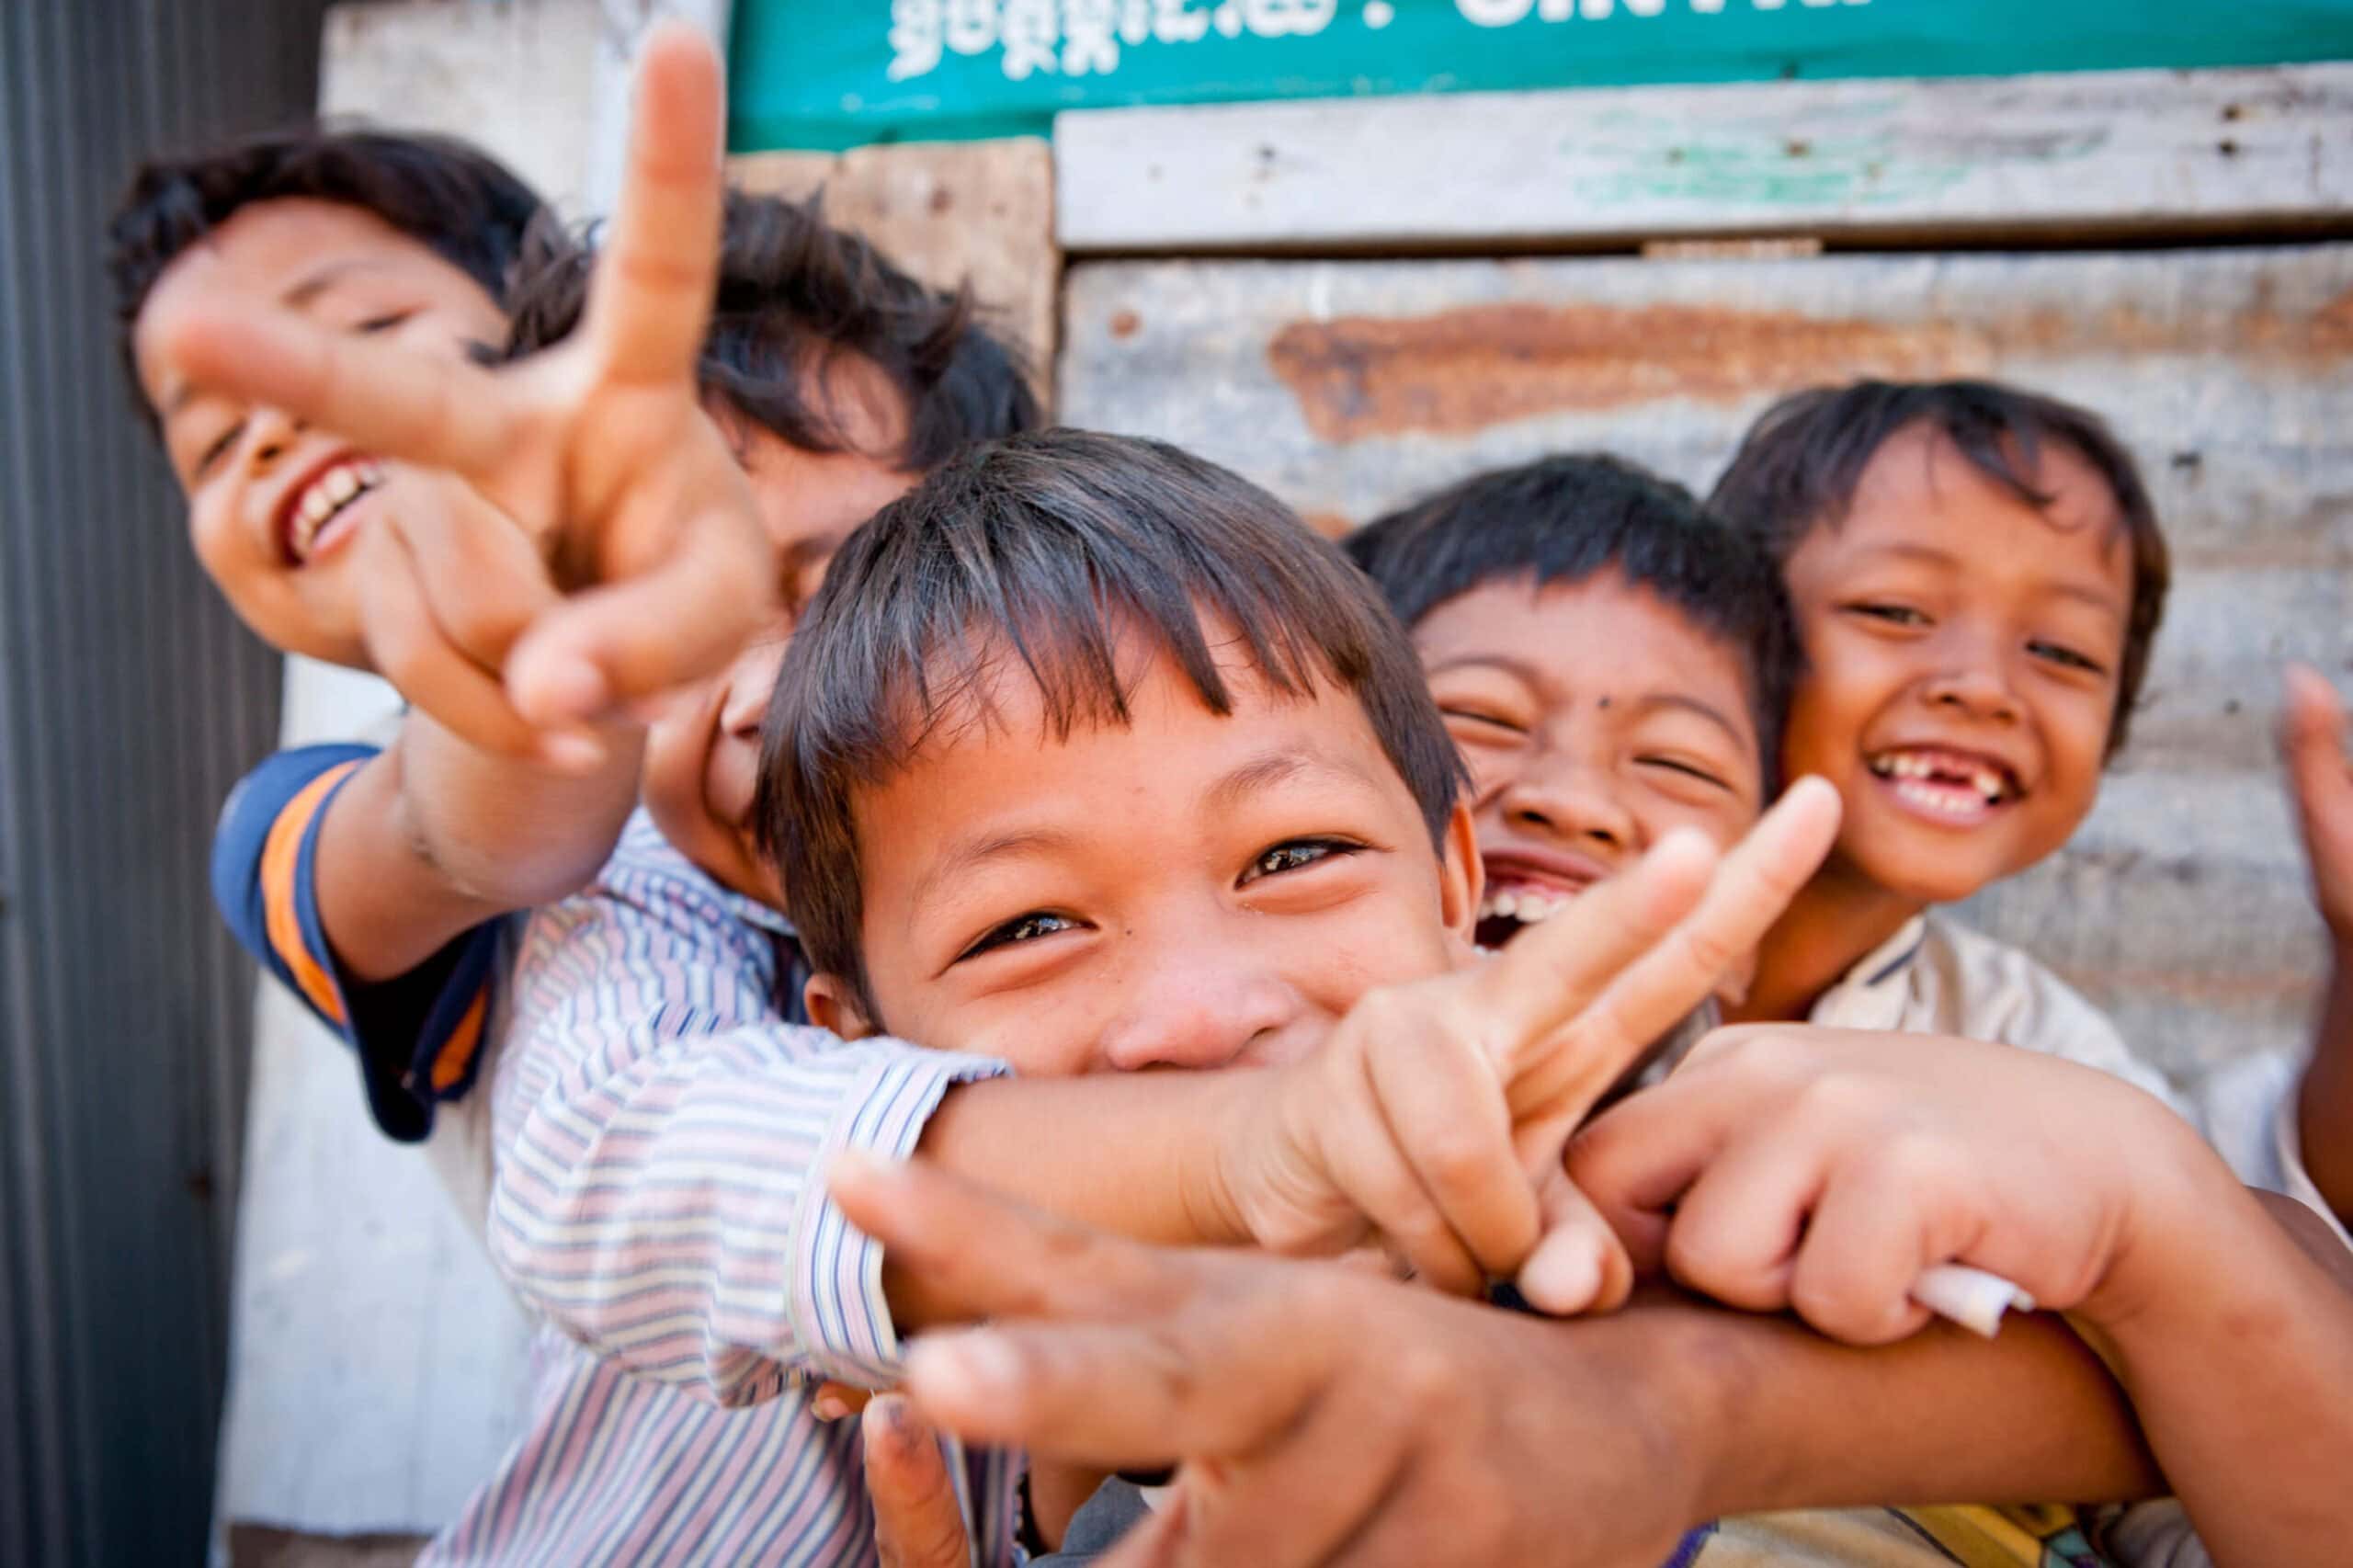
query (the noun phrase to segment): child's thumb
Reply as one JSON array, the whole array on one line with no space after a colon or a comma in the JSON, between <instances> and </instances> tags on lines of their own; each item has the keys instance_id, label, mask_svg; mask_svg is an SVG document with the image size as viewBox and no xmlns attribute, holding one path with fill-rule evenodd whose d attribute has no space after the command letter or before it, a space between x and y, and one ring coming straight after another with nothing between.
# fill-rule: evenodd
<instances>
[{"instance_id":1,"label":"child's thumb","mask_svg":"<svg viewBox=\"0 0 2353 1568\"><path fill-rule=\"evenodd\" d=\"M1539 1243L1522 1266L1516 1281L1519 1293L1532 1307L1552 1316L1568 1316L1613 1311L1623 1304L1631 1291L1633 1271L1626 1247L1581 1189L1556 1165L1540 1182L1538 1194L1542 1228Z\"/></svg>"}]
</instances>

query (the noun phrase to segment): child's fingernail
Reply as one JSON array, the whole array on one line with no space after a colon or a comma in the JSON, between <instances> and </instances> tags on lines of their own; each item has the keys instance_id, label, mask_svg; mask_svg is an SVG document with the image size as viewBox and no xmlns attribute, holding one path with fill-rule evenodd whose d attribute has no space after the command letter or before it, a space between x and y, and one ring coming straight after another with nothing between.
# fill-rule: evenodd
<instances>
[{"instance_id":1,"label":"child's fingernail","mask_svg":"<svg viewBox=\"0 0 2353 1568\"><path fill-rule=\"evenodd\" d=\"M813 1412L820 1420L829 1422L836 1421L850 1414L847 1402L836 1393L827 1392L817 1396L813 1403Z\"/></svg>"},{"instance_id":2,"label":"child's fingernail","mask_svg":"<svg viewBox=\"0 0 2353 1568\"><path fill-rule=\"evenodd\" d=\"M609 704L609 689L602 670L586 659L572 658L551 662L535 670L527 670L518 699L529 703L540 716L555 718L583 718L601 711Z\"/></svg>"}]
</instances>

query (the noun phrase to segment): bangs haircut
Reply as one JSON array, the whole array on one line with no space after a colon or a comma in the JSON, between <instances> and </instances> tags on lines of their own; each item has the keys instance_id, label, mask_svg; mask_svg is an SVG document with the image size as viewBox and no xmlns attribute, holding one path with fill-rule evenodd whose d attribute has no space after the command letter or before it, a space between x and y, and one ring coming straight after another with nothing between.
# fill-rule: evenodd
<instances>
[{"instance_id":1,"label":"bangs haircut","mask_svg":"<svg viewBox=\"0 0 2353 1568\"><path fill-rule=\"evenodd\" d=\"M197 155L148 162L136 171L109 222L107 268L113 290L121 358L138 385L131 335L138 316L158 279L175 260L246 206L286 199L313 199L365 210L465 273L506 310L516 272L534 230L554 231L540 197L503 163L464 142L433 135L309 127L247 139Z\"/></svg>"},{"instance_id":2,"label":"bangs haircut","mask_svg":"<svg viewBox=\"0 0 2353 1568\"><path fill-rule=\"evenodd\" d=\"M1587 580L1610 572L1653 595L1738 660L1750 702L1765 779L1775 779L1790 697L1802 659L1779 567L1756 540L1723 524L1682 486L1626 460L1606 453L1571 453L1473 475L1366 525L1344 540L1343 548L1381 591L1398 617L1409 629L1444 602L1493 583L1523 582L1534 587Z\"/></svg>"},{"instance_id":3,"label":"bangs haircut","mask_svg":"<svg viewBox=\"0 0 2353 1568\"><path fill-rule=\"evenodd\" d=\"M2044 449L2054 442L2073 449L2094 469L2112 495L2131 558L2131 597L2119 673L2119 690L2104 755L2112 759L2127 742L2170 583L2170 553L2138 464L2102 417L2080 406L1998 382L1973 381L1914 383L1863 381L1846 386L1800 392L1771 405L1751 427L1710 498L1714 509L1733 525L1754 534L1783 566L1814 528L1843 526L1868 463L1890 439L1912 426L1924 426L1948 440L1978 472L2027 504L2046 512L2053 497L2034 483Z\"/></svg>"},{"instance_id":4,"label":"bangs haircut","mask_svg":"<svg viewBox=\"0 0 2353 1568\"><path fill-rule=\"evenodd\" d=\"M855 531L842 547L790 641L767 714L756 806L757 838L782 875L789 909L814 970L846 978L869 1019L875 1016L861 950L862 892L855 825L855 793L888 781L948 726L993 722L986 688L1015 659L1035 685L1056 739L1082 725L1130 722L1129 694L1117 662L1120 642L1139 632L1176 665L1212 712L1229 715L1235 700L1211 637L1238 637L1270 689L1298 699L1326 680L1355 696L1439 847L1463 775L1405 634L1363 577L1279 500L1228 471L1158 441L1055 428L965 449Z\"/></svg>"},{"instance_id":5,"label":"bangs haircut","mask_svg":"<svg viewBox=\"0 0 2353 1568\"><path fill-rule=\"evenodd\" d=\"M697 365L700 388L744 420L807 452L860 451L846 431L840 399L858 394L835 378L863 365L881 374L898 399L905 435L895 450L866 453L910 472L927 470L965 444L1036 428L1042 415L1019 353L980 324L968 291L940 292L917 282L866 241L824 222L820 197L801 202L732 190L726 194L714 308ZM584 316L593 262L587 247L551 235L534 241L515 301L508 358L537 352L568 336Z\"/></svg>"}]
</instances>

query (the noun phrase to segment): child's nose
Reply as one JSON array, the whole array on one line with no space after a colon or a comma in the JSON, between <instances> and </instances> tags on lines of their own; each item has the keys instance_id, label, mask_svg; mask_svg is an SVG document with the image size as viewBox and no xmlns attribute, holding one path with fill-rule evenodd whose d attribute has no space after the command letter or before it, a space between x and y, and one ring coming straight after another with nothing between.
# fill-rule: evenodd
<instances>
[{"instance_id":1,"label":"child's nose","mask_svg":"<svg viewBox=\"0 0 2353 1568\"><path fill-rule=\"evenodd\" d=\"M303 423L272 408L260 407L253 410L249 415L247 462L252 472L265 472L291 449L306 428Z\"/></svg>"},{"instance_id":2,"label":"child's nose","mask_svg":"<svg viewBox=\"0 0 2353 1568\"><path fill-rule=\"evenodd\" d=\"M1103 1048L1105 1065L1124 1072L1150 1067L1215 1068L1236 1063L1257 1041L1279 1032L1299 1013L1297 999L1287 985L1268 975L1237 978L1234 966L1180 961L1160 963L1126 1017L1106 1036Z\"/></svg>"},{"instance_id":3,"label":"child's nose","mask_svg":"<svg viewBox=\"0 0 2353 1568\"><path fill-rule=\"evenodd\" d=\"M1636 825L1608 781L1594 769L1581 767L1533 767L1506 786L1500 802L1508 821L1516 827L1547 836L1590 853L1597 848L1620 853L1635 847Z\"/></svg>"},{"instance_id":4,"label":"child's nose","mask_svg":"<svg viewBox=\"0 0 2353 1568\"><path fill-rule=\"evenodd\" d=\"M1924 699L1933 707L1958 709L1976 718L1999 722L2014 722L2020 714L2019 705L1999 651L1990 647L1973 645L1957 650L1946 666L1929 677L1923 689Z\"/></svg>"}]
</instances>

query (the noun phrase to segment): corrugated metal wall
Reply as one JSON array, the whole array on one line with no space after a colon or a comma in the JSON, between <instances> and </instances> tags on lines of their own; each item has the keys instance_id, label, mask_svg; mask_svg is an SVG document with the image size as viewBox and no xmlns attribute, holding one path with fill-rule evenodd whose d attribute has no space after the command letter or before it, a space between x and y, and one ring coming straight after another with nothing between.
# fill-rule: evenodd
<instances>
[{"instance_id":1,"label":"corrugated metal wall","mask_svg":"<svg viewBox=\"0 0 2353 1568\"><path fill-rule=\"evenodd\" d=\"M203 1554L226 1333L225 1280L252 979L211 912L204 871L211 820L228 787L276 734L278 661L235 626L195 566L165 466L128 409L101 268L102 223L134 159L298 117L315 100L320 0L10 0L0 7L0 1563L190 1563Z\"/></svg>"},{"instance_id":2,"label":"corrugated metal wall","mask_svg":"<svg viewBox=\"0 0 2353 1568\"><path fill-rule=\"evenodd\" d=\"M2130 747L2106 782L2098 808L2066 850L1975 900L1967 916L2039 956L2110 1011L2130 1042L2187 1085L2249 1051L2295 1050L2307 1037L2325 953L2272 750L2281 664L2301 657L2346 680L2353 661L2353 245L2328 244L2117 253L1838 255L1778 259L1529 258L1509 260L1079 262L1066 275L1061 412L1072 422L1169 438L1250 474L1334 533L1462 473L1555 450L1611 448L1705 490L1762 406L1788 390L1859 376L2005 376L2106 413L2143 466L2174 551L2176 580Z\"/></svg>"}]
</instances>

